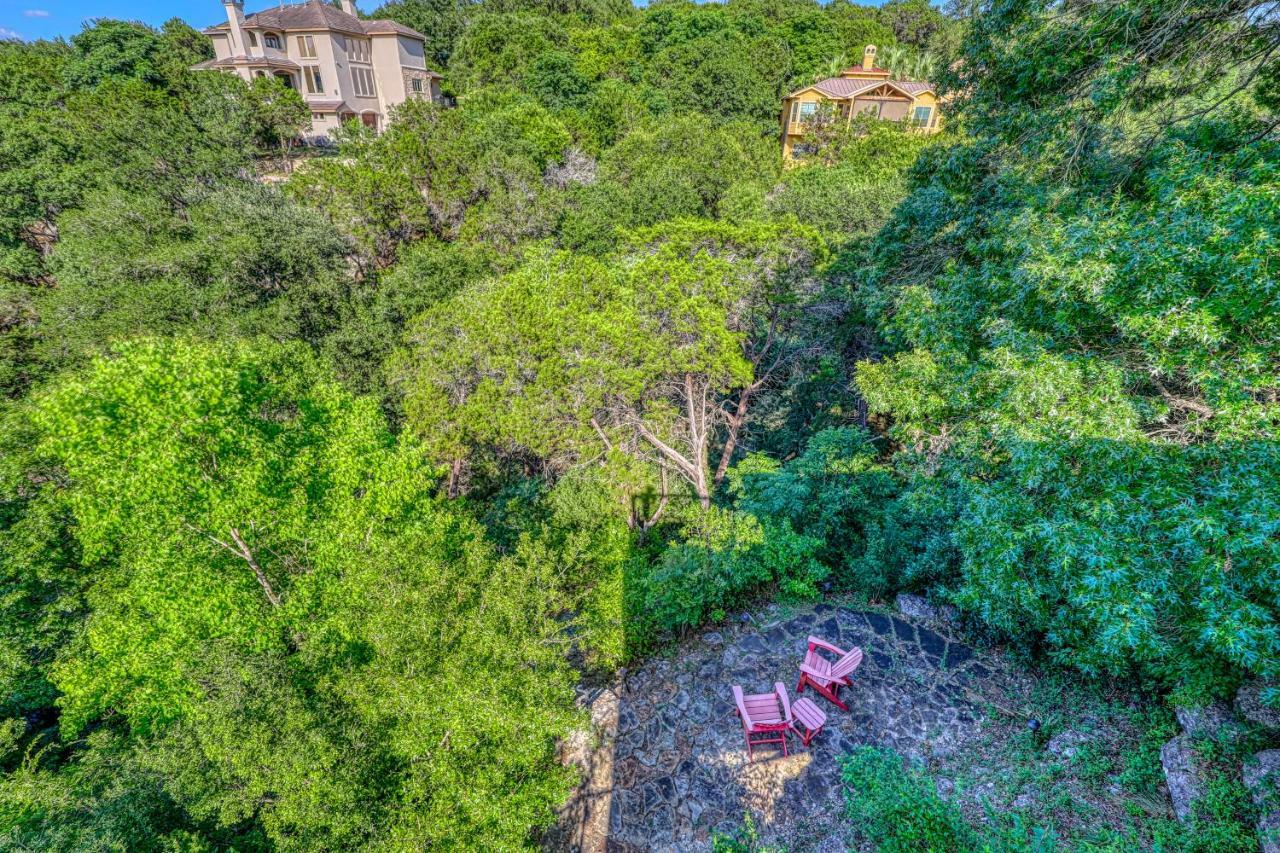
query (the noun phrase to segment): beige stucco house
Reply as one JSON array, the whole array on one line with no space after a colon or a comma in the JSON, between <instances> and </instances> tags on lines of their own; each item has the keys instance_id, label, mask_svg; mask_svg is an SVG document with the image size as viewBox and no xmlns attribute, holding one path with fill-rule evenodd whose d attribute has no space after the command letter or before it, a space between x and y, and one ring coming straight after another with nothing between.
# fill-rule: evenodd
<instances>
[{"instance_id":1,"label":"beige stucco house","mask_svg":"<svg viewBox=\"0 0 1280 853\"><path fill-rule=\"evenodd\" d=\"M939 100L934 86L930 82L892 79L891 71L875 66L876 46L866 45L861 65L846 69L837 77L825 79L791 93L783 101L781 117L784 159L789 161L805 156L804 141L824 103L831 106L828 117L848 125L855 115L868 114L886 120L908 122L921 132L932 133L940 130Z\"/></svg>"},{"instance_id":2,"label":"beige stucco house","mask_svg":"<svg viewBox=\"0 0 1280 853\"><path fill-rule=\"evenodd\" d=\"M426 68L424 35L391 20L360 20L352 0L342 0L342 10L319 0L280 6L245 15L242 0L223 0L227 21L202 31L212 39L216 57L194 67L237 73L246 80L273 74L298 91L311 109L311 138L324 137L344 121L356 119L377 130L384 126L391 109L411 97L440 100L440 76Z\"/></svg>"}]
</instances>

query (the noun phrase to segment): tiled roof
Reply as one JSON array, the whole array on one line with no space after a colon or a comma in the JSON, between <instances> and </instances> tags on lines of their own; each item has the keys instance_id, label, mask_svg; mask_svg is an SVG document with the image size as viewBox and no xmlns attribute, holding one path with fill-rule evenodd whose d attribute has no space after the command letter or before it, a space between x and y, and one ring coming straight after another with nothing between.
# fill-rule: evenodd
<instances>
[{"instance_id":1,"label":"tiled roof","mask_svg":"<svg viewBox=\"0 0 1280 853\"><path fill-rule=\"evenodd\" d=\"M259 56L249 56L242 54L221 59L212 59L203 61L191 67L195 70L201 70L225 68L241 65L261 66L297 70L301 67L295 62L286 58Z\"/></svg>"},{"instance_id":2,"label":"tiled roof","mask_svg":"<svg viewBox=\"0 0 1280 853\"><path fill-rule=\"evenodd\" d=\"M306 103L309 109L314 112L331 112L350 111L343 100L339 99L317 99L315 100L307 100Z\"/></svg>"},{"instance_id":3,"label":"tiled roof","mask_svg":"<svg viewBox=\"0 0 1280 853\"><path fill-rule=\"evenodd\" d=\"M813 88L832 98L846 98L862 90L882 85L886 81L878 80L855 79L845 78L830 78L813 83Z\"/></svg>"},{"instance_id":4,"label":"tiled roof","mask_svg":"<svg viewBox=\"0 0 1280 853\"><path fill-rule=\"evenodd\" d=\"M244 16L246 28L289 30L331 30L362 35L397 34L425 41L425 37L416 31L390 20L362 20L318 0L307 0L307 2L264 10ZM229 31L229 23L223 22L202 31L207 34Z\"/></svg>"},{"instance_id":5,"label":"tiled roof","mask_svg":"<svg viewBox=\"0 0 1280 853\"><path fill-rule=\"evenodd\" d=\"M408 27L388 19L377 19L373 20L360 20L366 34L397 34L425 40L423 35Z\"/></svg>"},{"instance_id":6,"label":"tiled roof","mask_svg":"<svg viewBox=\"0 0 1280 853\"><path fill-rule=\"evenodd\" d=\"M926 91L935 91L932 83L924 81L890 81L895 85L909 92L914 95Z\"/></svg>"},{"instance_id":7,"label":"tiled roof","mask_svg":"<svg viewBox=\"0 0 1280 853\"><path fill-rule=\"evenodd\" d=\"M845 99L865 91L888 85L896 87L913 96L925 91L934 91L932 84L924 81L909 81L843 78L828 78L815 83L811 86L828 97L835 99ZM796 95L802 89L790 94Z\"/></svg>"}]
</instances>

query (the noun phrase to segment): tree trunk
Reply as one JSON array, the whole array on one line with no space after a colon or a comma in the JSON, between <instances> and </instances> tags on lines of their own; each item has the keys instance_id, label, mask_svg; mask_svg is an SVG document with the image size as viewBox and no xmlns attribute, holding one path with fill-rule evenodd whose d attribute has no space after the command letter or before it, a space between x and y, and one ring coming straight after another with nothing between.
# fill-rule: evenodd
<instances>
[{"instance_id":1,"label":"tree trunk","mask_svg":"<svg viewBox=\"0 0 1280 853\"><path fill-rule=\"evenodd\" d=\"M710 491L707 481L707 447L706 408L707 385L704 381L700 390L695 391L693 374L686 373L684 379L687 418L690 437L690 445L694 458L694 473L693 484L703 510L710 508Z\"/></svg>"},{"instance_id":2,"label":"tree trunk","mask_svg":"<svg viewBox=\"0 0 1280 853\"><path fill-rule=\"evenodd\" d=\"M452 462L447 483L446 495L450 498L457 498L460 493L460 484L463 461L460 456Z\"/></svg>"},{"instance_id":3,"label":"tree trunk","mask_svg":"<svg viewBox=\"0 0 1280 853\"><path fill-rule=\"evenodd\" d=\"M745 420L754 386L743 388L733 414L729 418L727 435L724 447L721 453L713 481L714 485L719 486L725 477L738 441L741 428Z\"/></svg>"},{"instance_id":4,"label":"tree trunk","mask_svg":"<svg viewBox=\"0 0 1280 853\"><path fill-rule=\"evenodd\" d=\"M258 563L237 529L233 527L229 529L231 536L239 551L239 555L247 562L271 605L278 608L280 604L280 600L269 581L265 573Z\"/></svg>"}]
</instances>

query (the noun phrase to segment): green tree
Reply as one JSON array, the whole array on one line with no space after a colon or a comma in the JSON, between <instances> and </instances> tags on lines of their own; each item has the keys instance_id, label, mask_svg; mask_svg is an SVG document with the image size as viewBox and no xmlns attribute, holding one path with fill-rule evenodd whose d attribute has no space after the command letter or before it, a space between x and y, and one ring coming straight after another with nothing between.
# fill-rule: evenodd
<instances>
[{"instance_id":1,"label":"green tree","mask_svg":"<svg viewBox=\"0 0 1280 853\"><path fill-rule=\"evenodd\" d=\"M668 220L692 217L713 218L730 187L743 176L776 173L779 159L776 144L757 136L750 127L738 126L719 128L703 116L684 115L672 118L655 120L636 127L602 156L596 182L577 193L576 206L561 227L562 238L567 245L602 251L615 243L618 229L652 225Z\"/></svg>"},{"instance_id":2,"label":"green tree","mask_svg":"<svg viewBox=\"0 0 1280 853\"><path fill-rule=\"evenodd\" d=\"M167 80L179 81L192 66L202 61L214 58L213 46L209 38L177 17L168 20L163 24L160 31L162 44L162 70Z\"/></svg>"},{"instance_id":3,"label":"green tree","mask_svg":"<svg viewBox=\"0 0 1280 853\"><path fill-rule=\"evenodd\" d=\"M936 140L907 131L896 123L859 119L847 129L838 125L843 121L836 115L832 120L835 125L822 134L807 135L805 140L816 147L813 159L829 163L830 167L812 166L787 170L765 204L770 214L777 216L791 216L828 234L836 241L869 236L880 228L909 190L908 171L922 151Z\"/></svg>"},{"instance_id":4,"label":"green tree","mask_svg":"<svg viewBox=\"0 0 1280 853\"><path fill-rule=\"evenodd\" d=\"M181 807L188 825L263 833L274 848L429 845L465 838L481 844L521 844L533 827L547 823L569 780L553 759L554 740L572 720L569 672L559 645L554 569L519 557L497 558L475 523L432 497L435 472L415 446L392 438L374 402L347 394L300 346L143 340L58 380L32 402L33 459L60 469L61 479L43 484L39 498L70 512L79 559L62 571L82 579L83 617L47 671L59 691L63 738L113 720L125 720L146 784ZM49 826L60 811L21 792L16 777L3 782L6 799L18 798L26 823ZM67 768L36 772L73 773L86 762L102 762L92 737ZM135 826L129 841L147 842L145 827Z\"/></svg>"},{"instance_id":5,"label":"green tree","mask_svg":"<svg viewBox=\"0 0 1280 853\"><path fill-rule=\"evenodd\" d=\"M484 12L471 21L457 43L450 60L450 79L461 92L470 92L495 84L520 85L535 62L547 52L562 48L567 44L568 36L564 29L554 18L525 12Z\"/></svg>"},{"instance_id":6,"label":"green tree","mask_svg":"<svg viewBox=\"0 0 1280 853\"><path fill-rule=\"evenodd\" d=\"M90 88L105 80L125 81L132 80L153 84L165 83L163 51L166 46L160 35L145 24L107 19L99 19L93 21L70 40L72 54L64 69L65 81L70 88Z\"/></svg>"},{"instance_id":7,"label":"green tree","mask_svg":"<svg viewBox=\"0 0 1280 853\"><path fill-rule=\"evenodd\" d=\"M1256 478L1274 465L1277 417L1274 389L1280 382L1280 345L1268 300L1280 269L1269 223L1277 219L1275 108L1267 98L1270 74L1252 50L1272 37L1247 11L1208 3L1197 14L1170 3L1080 8L1064 17L1043 3L995 8L974 21L957 81L970 93L959 119L975 136L928 152L914 171L915 188L877 239L861 296L879 335L879 359L858 366L857 385L873 411L890 415L912 490L941 497L951 521L953 549L935 569L954 597L1011 636L1042 642L1056 660L1093 672L1136 672L1197 693L1226 690L1247 673L1273 677L1277 618L1270 567L1271 487ZM1083 39L1104 46L1102 54L1080 48Z\"/></svg>"},{"instance_id":8,"label":"green tree","mask_svg":"<svg viewBox=\"0 0 1280 853\"><path fill-rule=\"evenodd\" d=\"M273 75L255 78L249 86L247 101L253 117L253 132L260 146L266 151L276 147L287 165L292 147L310 125L310 109L297 91Z\"/></svg>"},{"instance_id":9,"label":"green tree","mask_svg":"<svg viewBox=\"0 0 1280 853\"><path fill-rule=\"evenodd\" d=\"M488 90L468 96L457 109L445 110L425 101L411 100L400 106L386 132L375 137L358 129L344 141L344 159L319 161L290 180L290 193L323 211L336 226L356 240L370 268L384 268L393 263L401 246L430 234L445 240L456 240L466 226L475 239L509 247L512 240L546 236L555 222L554 196L542 181L546 168L561 157L571 138L562 124L534 99L510 90Z\"/></svg>"},{"instance_id":10,"label":"green tree","mask_svg":"<svg viewBox=\"0 0 1280 853\"><path fill-rule=\"evenodd\" d=\"M752 39L731 30L669 45L657 52L645 66L645 82L664 95L676 112L696 114L724 122L737 120L749 123L764 133L776 128L780 99L792 74L790 51L781 38L762 36Z\"/></svg>"},{"instance_id":11,"label":"green tree","mask_svg":"<svg viewBox=\"0 0 1280 853\"><path fill-rule=\"evenodd\" d=\"M845 65L860 61L866 45L872 44L882 47L895 43L896 37L893 30L882 21L879 9L854 3L847 0L834 0L825 7L825 13L832 21L840 36L840 53L846 58Z\"/></svg>"},{"instance_id":12,"label":"green tree","mask_svg":"<svg viewBox=\"0 0 1280 853\"><path fill-rule=\"evenodd\" d=\"M589 88L587 81L579 74L572 57L561 51L550 51L533 60L525 80L525 87L546 107L553 110L576 105L587 95Z\"/></svg>"},{"instance_id":13,"label":"green tree","mask_svg":"<svg viewBox=\"0 0 1280 853\"><path fill-rule=\"evenodd\" d=\"M909 45L918 49L925 49L936 34L948 25L942 13L927 0L888 0L879 9L881 20L893 31L895 39L900 44Z\"/></svg>"},{"instance_id":14,"label":"green tree","mask_svg":"<svg viewBox=\"0 0 1280 853\"><path fill-rule=\"evenodd\" d=\"M186 333L208 337L268 335L318 344L332 328L348 282L342 265L351 247L318 216L283 197L277 190L250 183L211 191L192 191L180 212L172 211L166 202L142 194L102 193L91 197L82 209L61 217L61 237L50 263L59 286L40 291L34 303L43 321L39 351L47 364L70 363L103 351L112 341L138 335Z\"/></svg>"},{"instance_id":15,"label":"green tree","mask_svg":"<svg viewBox=\"0 0 1280 853\"><path fill-rule=\"evenodd\" d=\"M685 481L703 506L709 505L713 485L723 479L759 393L810 351L797 333L813 290L808 278L825 251L813 233L768 226L744 228L689 221L632 235L629 247L606 261L560 253L535 258L512 274L474 285L426 316L412 334L413 349L403 357L409 420L434 445L437 457L455 464L455 483L470 449L528 449L560 468L616 449L657 462L659 469Z\"/></svg>"}]
</instances>

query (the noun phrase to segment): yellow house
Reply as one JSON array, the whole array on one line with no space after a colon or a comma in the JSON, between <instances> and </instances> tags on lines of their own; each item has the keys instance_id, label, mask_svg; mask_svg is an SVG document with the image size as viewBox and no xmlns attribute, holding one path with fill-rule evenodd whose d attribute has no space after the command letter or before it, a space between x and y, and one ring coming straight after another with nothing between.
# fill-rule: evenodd
<instances>
[{"instance_id":1,"label":"yellow house","mask_svg":"<svg viewBox=\"0 0 1280 853\"><path fill-rule=\"evenodd\" d=\"M803 140L820 115L848 126L854 116L866 114L885 120L906 121L922 132L931 133L940 130L939 100L933 85L928 82L891 79L891 71L875 66L876 46L868 45L865 49L861 65L846 69L838 77L825 79L791 93L784 99L781 116L784 160L792 160L808 154ZM829 105L831 110L822 110L823 104Z\"/></svg>"}]
</instances>

